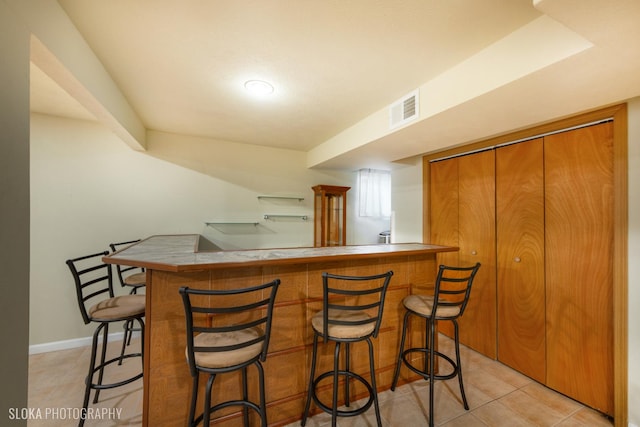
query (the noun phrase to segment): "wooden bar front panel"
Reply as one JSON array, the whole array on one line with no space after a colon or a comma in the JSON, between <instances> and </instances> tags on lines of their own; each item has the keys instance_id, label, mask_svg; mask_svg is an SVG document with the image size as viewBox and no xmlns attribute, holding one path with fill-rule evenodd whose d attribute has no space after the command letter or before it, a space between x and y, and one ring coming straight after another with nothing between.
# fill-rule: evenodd
<instances>
[{"instance_id":1,"label":"wooden bar front panel","mask_svg":"<svg viewBox=\"0 0 640 427\"><path fill-rule=\"evenodd\" d=\"M150 270L147 291L147 317L145 390L144 425L156 427L185 425L191 390L191 380L185 356L185 329L184 312L178 290L180 286L204 289L242 287L281 278L282 283L277 294L269 354L265 364L267 405L269 425L284 425L300 418L307 390L313 332L310 325L310 317L322 307L322 287L321 272L328 271L339 274L355 275L378 274L392 269L394 273L387 295L380 334L374 341L377 382L379 390L389 389L391 383L398 349L403 312L402 299L414 290L421 292L432 292L436 269L436 253L418 255L394 255L367 259L309 262L294 264L206 270L180 273ZM214 402L222 396L226 399L239 397L240 389L239 375L228 374L217 377L213 395ZM352 346L352 365L360 372L368 372L365 344ZM216 422L226 426L243 425L238 408L230 408L227 412L215 414ZM318 371L328 370L332 365L333 345L321 344ZM249 368L250 398L257 400L257 372ZM422 326L411 332L411 344L417 344L423 337ZM400 382L417 379L403 366ZM365 391L354 386L354 398L362 397ZM198 411L202 411L202 402L198 401Z\"/></svg>"}]
</instances>

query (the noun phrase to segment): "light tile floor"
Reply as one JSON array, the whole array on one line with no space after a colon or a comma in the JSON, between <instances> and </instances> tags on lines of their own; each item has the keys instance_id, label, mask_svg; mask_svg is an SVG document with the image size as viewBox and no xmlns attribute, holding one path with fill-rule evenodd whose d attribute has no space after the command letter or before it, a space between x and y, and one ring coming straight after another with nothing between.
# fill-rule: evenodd
<instances>
[{"instance_id":1,"label":"light tile floor","mask_svg":"<svg viewBox=\"0 0 640 427\"><path fill-rule=\"evenodd\" d=\"M539 384L500 363L487 358L465 347L461 347L464 383L470 410L465 412L461 402L457 380L437 381L435 396L435 421L438 426L454 427L461 426L612 426L612 421L601 414ZM84 384L90 349L82 348L39 354L30 356L29 384L29 407L39 409L44 418L47 408L70 408L69 415L74 408L81 408L84 389ZM397 388L395 392L388 390L379 394L383 426L411 427L428 425L428 382L418 381ZM100 420L87 420L84 426L141 426L142 380L126 386L101 392L100 401L89 407L111 409L112 418ZM372 407L368 412L356 417L338 419L338 426L376 426L375 415ZM65 427L77 425L77 420L60 419L60 412L57 419L29 419L28 427ZM139 369L139 360L130 359L109 374L127 375ZM323 427L331 424L329 414L320 413L307 421L307 427ZM452 345L448 338L441 337L440 344L445 353L450 353ZM119 351L119 345L114 343L113 352ZM298 421L287 426L300 426ZM122 409L117 415L115 409Z\"/></svg>"}]
</instances>

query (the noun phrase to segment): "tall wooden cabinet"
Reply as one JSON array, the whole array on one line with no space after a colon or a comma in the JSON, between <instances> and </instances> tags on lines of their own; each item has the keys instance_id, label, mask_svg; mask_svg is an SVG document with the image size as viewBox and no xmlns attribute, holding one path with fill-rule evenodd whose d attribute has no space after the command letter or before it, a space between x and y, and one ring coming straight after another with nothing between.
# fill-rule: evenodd
<instances>
[{"instance_id":1,"label":"tall wooden cabinet","mask_svg":"<svg viewBox=\"0 0 640 427\"><path fill-rule=\"evenodd\" d=\"M469 265L475 258L482 263L482 280L472 288L469 311L462 317L461 342L490 357L496 357L502 362L540 382L589 406L611 415L614 411L613 312L613 239L614 234L613 205L613 122L606 122L430 164L430 243L460 246L459 256L447 255L438 261Z\"/></svg>"},{"instance_id":2,"label":"tall wooden cabinet","mask_svg":"<svg viewBox=\"0 0 640 427\"><path fill-rule=\"evenodd\" d=\"M475 279L470 299L464 315L460 320L460 340L466 345L492 358L496 358L496 313L495 254L495 168L494 155L491 150L474 154L441 161L431 164L431 204L432 232L431 241L450 246L457 246L461 249L457 253L439 254L438 262L453 265L472 265L479 261L482 265ZM443 324L441 329L444 333L451 334L450 326Z\"/></svg>"},{"instance_id":3,"label":"tall wooden cabinet","mask_svg":"<svg viewBox=\"0 0 640 427\"><path fill-rule=\"evenodd\" d=\"M314 192L314 247L337 246L341 246L346 245L346 218L347 212L346 208L348 187L328 185L317 185L312 188Z\"/></svg>"}]
</instances>

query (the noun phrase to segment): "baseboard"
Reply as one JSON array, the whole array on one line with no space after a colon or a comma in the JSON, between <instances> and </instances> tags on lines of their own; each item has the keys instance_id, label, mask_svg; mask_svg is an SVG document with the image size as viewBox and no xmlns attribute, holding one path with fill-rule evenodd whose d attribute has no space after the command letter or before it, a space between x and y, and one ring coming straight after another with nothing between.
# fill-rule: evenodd
<instances>
[{"instance_id":1,"label":"baseboard","mask_svg":"<svg viewBox=\"0 0 640 427\"><path fill-rule=\"evenodd\" d=\"M92 341L92 337L85 337L60 341L31 345L29 347L29 355L70 349L88 346L90 346ZM121 332L110 333L108 336L109 342L122 340L125 332ZM134 331L133 337L139 337L139 332Z\"/></svg>"}]
</instances>

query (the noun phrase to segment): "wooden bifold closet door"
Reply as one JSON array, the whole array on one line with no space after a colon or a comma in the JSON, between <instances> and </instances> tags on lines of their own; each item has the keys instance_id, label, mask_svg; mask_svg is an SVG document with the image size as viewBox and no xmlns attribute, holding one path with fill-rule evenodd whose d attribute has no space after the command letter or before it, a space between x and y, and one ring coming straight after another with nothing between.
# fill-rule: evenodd
<instances>
[{"instance_id":1,"label":"wooden bifold closet door","mask_svg":"<svg viewBox=\"0 0 640 427\"><path fill-rule=\"evenodd\" d=\"M613 414L613 171L613 123L609 122L545 137L544 153L545 169L545 244L547 380L547 385L607 414Z\"/></svg>"},{"instance_id":2,"label":"wooden bifold closet door","mask_svg":"<svg viewBox=\"0 0 640 427\"><path fill-rule=\"evenodd\" d=\"M492 150L440 161L431 164L431 192L430 196L431 222L431 242L435 244L457 246L461 249L456 253L439 254L438 263L456 266L470 266L479 261L482 265L474 281L468 305L464 314L459 320L460 331L460 342L491 358L496 358L496 287L495 264L495 160ZM440 331L452 337L452 329L448 322L443 322Z\"/></svg>"},{"instance_id":3,"label":"wooden bifold closet door","mask_svg":"<svg viewBox=\"0 0 640 427\"><path fill-rule=\"evenodd\" d=\"M544 188L543 139L538 139L498 148L496 154L497 282L498 306L498 360L542 383L546 382L545 313L544 240Z\"/></svg>"},{"instance_id":4,"label":"wooden bifold closet door","mask_svg":"<svg viewBox=\"0 0 640 427\"><path fill-rule=\"evenodd\" d=\"M464 266L478 261L483 264L474 283L468 308L460 322L461 342L486 356L495 358L545 385L609 415L614 413L613 285L614 223L614 195L613 122L603 122L481 152L430 163L430 243L459 246L459 252L444 255L438 262ZM448 335L452 332L443 325L442 331Z\"/></svg>"}]
</instances>

